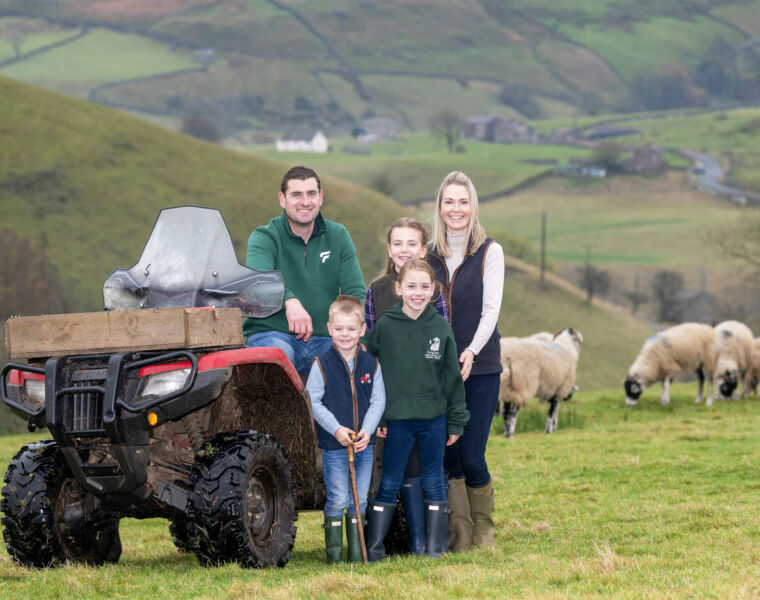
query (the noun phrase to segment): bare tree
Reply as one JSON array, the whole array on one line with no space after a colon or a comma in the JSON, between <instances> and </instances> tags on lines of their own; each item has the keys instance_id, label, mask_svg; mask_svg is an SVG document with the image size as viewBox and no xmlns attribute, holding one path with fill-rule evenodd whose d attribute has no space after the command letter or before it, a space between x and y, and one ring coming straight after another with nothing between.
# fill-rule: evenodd
<instances>
[{"instance_id":1,"label":"bare tree","mask_svg":"<svg viewBox=\"0 0 760 600\"><path fill-rule=\"evenodd\" d=\"M652 285L653 296L657 304L657 317L660 322L679 322L682 318L683 312L677 298L678 294L683 287L683 276L679 273L675 271L661 270L656 273Z\"/></svg>"},{"instance_id":2,"label":"bare tree","mask_svg":"<svg viewBox=\"0 0 760 600\"><path fill-rule=\"evenodd\" d=\"M445 109L431 117L429 121L429 129L433 135L445 138L448 152L453 152L455 143L459 139L460 131L463 124L461 117L453 111Z\"/></svg>"},{"instance_id":3,"label":"bare tree","mask_svg":"<svg viewBox=\"0 0 760 600\"><path fill-rule=\"evenodd\" d=\"M594 295L604 294L609 290L611 283L611 277L609 272L595 267L589 263L578 268L580 279L580 285L587 293L587 304L591 305L592 301Z\"/></svg>"}]
</instances>

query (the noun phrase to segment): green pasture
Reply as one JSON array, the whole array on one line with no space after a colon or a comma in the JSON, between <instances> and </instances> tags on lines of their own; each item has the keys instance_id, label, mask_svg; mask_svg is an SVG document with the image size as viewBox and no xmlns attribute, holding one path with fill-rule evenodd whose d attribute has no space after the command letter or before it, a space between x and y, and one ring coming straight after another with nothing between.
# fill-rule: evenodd
<instances>
[{"instance_id":1,"label":"green pasture","mask_svg":"<svg viewBox=\"0 0 760 600\"><path fill-rule=\"evenodd\" d=\"M21 37L19 48L22 55L70 37L76 33L76 29L50 29L52 30L25 34ZM11 37L8 33L9 31L8 19L0 19L0 61L11 59L16 56Z\"/></svg>"},{"instance_id":2,"label":"green pasture","mask_svg":"<svg viewBox=\"0 0 760 600\"><path fill-rule=\"evenodd\" d=\"M0 593L7 598L40 600L75 596L83 600L105 598L299 598L495 598L755 598L760 592L760 502L758 426L760 422L760 403L756 397L737 402L718 401L711 409L693 402L694 385L674 385L670 407L659 405L659 389L648 389L637 407L625 407L621 389L579 394L559 409L559 429L550 436L543 434L544 408L532 403L520 413L516 438L504 440L498 416L494 421L486 455L496 488L496 547L432 559L400 556L370 565L325 565L320 512L301 513L291 561L281 570L245 571L233 565L203 570L194 557L174 550L165 521L123 519L121 529L124 550L119 564L96 568L70 565L58 569L31 571L13 565L4 550L0 556ZM5 465L20 446L41 436L24 435L0 438L0 463Z\"/></svg>"},{"instance_id":3,"label":"green pasture","mask_svg":"<svg viewBox=\"0 0 760 600\"><path fill-rule=\"evenodd\" d=\"M597 52L613 65L629 81L638 74L656 72L663 63L674 62L695 66L699 61L705 48L718 36L736 43L742 43L746 38L725 25L703 16L695 16L688 20L668 18L657 18L632 24L629 30L613 27L586 24L579 27L568 24L559 27L559 31L575 41Z\"/></svg>"},{"instance_id":4,"label":"green pasture","mask_svg":"<svg viewBox=\"0 0 760 600\"><path fill-rule=\"evenodd\" d=\"M683 175L676 174L652 180L641 177L618 177L596 180L581 178L558 178L522 193L483 204L480 208L480 217L485 226L504 230L538 247L540 239L540 213L547 210L547 254L558 262L584 263L589 246L593 263L650 265L665 268L687 265L725 264L726 259L717 252L709 236L730 230L732 225L758 213L756 209L740 208L707 195L689 191L685 183L677 184Z\"/></svg>"},{"instance_id":5,"label":"green pasture","mask_svg":"<svg viewBox=\"0 0 760 600\"><path fill-rule=\"evenodd\" d=\"M122 34L100 29L93 29L85 36L73 42L0 69L0 75L48 86L69 86L82 94L91 88L107 82L151 75L195 67L191 53L186 50L171 51L168 46L134 35Z\"/></svg>"},{"instance_id":6,"label":"green pasture","mask_svg":"<svg viewBox=\"0 0 760 600\"><path fill-rule=\"evenodd\" d=\"M338 150L352 143L347 141L333 142L333 151L322 155L299 153L275 153L273 145L254 145L247 147L257 153L294 162L306 162L333 175L370 187L374 186L378 177L384 176L392 186L391 195L401 203L427 198L434 198L443 177L450 171L461 170L468 174L476 184L479 195L483 196L505 190L532 176L553 168L552 164L537 164L531 161L555 161L566 162L571 158L588 156L587 150L564 146L499 144L462 140L458 142L465 151L454 153L447 152L444 139L425 133L407 135L397 141L377 143L368 146L370 155L351 155Z\"/></svg>"}]
</instances>

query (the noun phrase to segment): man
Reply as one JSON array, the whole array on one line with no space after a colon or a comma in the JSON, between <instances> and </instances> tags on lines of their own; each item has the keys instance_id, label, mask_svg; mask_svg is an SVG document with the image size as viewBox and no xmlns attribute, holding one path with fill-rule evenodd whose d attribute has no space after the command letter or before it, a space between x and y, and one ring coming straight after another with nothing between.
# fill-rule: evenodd
<instances>
[{"instance_id":1,"label":"man","mask_svg":"<svg viewBox=\"0 0 760 600\"><path fill-rule=\"evenodd\" d=\"M284 214L253 231L248 241L247 266L260 271L278 270L282 272L286 288L284 309L265 319L247 318L244 323L244 334L247 338L247 345L255 347L270 346L281 348L293 363L299 373L308 374L312 359L328 349L332 343L326 327L329 307L339 294L353 295L363 302L366 290L353 243L347 229L340 224L324 219L320 213L323 202L323 191L317 173L310 168L298 166L289 170L283 177L278 198Z\"/></svg>"}]
</instances>

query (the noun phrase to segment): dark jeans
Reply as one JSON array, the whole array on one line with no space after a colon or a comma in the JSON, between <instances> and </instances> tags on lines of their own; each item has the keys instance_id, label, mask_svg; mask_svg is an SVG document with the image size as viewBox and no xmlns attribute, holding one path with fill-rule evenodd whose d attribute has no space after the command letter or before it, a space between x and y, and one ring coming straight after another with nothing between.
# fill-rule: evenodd
<instances>
[{"instance_id":1,"label":"dark jeans","mask_svg":"<svg viewBox=\"0 0 760 600\"><path fill-rule=\"evenodd\" d=\"M500 374L487 375L471 375L465 382L466 406L470 414L470 418L464 429L462 437L452 446L446 447L444 466L450 480L465 477L465 483L470 487L483 487L491 480L485 458L485 452L491 424L498 399L500 380Z\"/></svg>"},{"instance_id":2,"label":"dark jeans","mask_svg":"<svg viewBox=\"0 0 760 600\"><path fill-rule=\"evenodd\" d=\"M395 504L397 494L403 482L405 468L415 439L419 440L422 470L422 483L425 500L442 502L447 500L447 493L441 473L441 468L447 436L447 422L445 414L435 418L424 420L403 420L389 421L383 453L383 474L376 497L378 502Z\"/></svg>"}]
</instances>

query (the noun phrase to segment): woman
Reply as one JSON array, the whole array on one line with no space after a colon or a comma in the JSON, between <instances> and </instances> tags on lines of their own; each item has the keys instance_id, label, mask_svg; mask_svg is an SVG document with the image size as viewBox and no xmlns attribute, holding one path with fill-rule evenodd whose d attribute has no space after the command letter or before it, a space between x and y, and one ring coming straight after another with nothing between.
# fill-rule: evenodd
<instances>
[{"instance_id":1,"label":"woman","mask_svg":"<svg viewBox=\"0 0 760 600\"><path fill-rule=\"evenodd\" d=\"M467 550L471 545L486 546L494 544L494 529L492 515L494 504L494 489L485 459L485 450L498 398L501 367L500 358L500 334L496 328L502 299L504 276L504 257L502 247L487 236L478 221L478 199L472 181L463 173L455 171L445 177L439 189L433 226L433 237L427 257L438 280L445 285L451 323L455 336L462 376L465 381L466 404L470 417L462 436L454 445L446 448L445 466L449 479L448 499L456 540L452 547L454 551Z\"/></svg>"}]
</instances>

